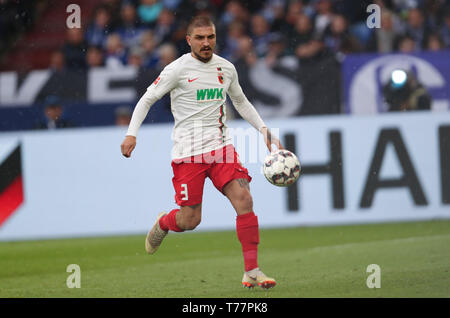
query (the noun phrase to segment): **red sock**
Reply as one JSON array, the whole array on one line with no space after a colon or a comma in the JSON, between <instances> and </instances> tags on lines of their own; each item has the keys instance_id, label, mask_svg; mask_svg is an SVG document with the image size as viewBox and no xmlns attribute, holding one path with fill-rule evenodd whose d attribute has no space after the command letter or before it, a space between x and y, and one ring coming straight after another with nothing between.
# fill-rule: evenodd
<instances>
[{"instance_id":1,"label":"red sock","mask_svg":"<svg viewBox=\"0 0 450 318\"><path fill-rule=\"evenodd\" d=\"M243 255L244 259L245 271L249 271L257 267L257 248L259 241L259 228L257 216L252 212L242 215L238 215L236 219L236 225L237 235L240 242L242 246Z\"/></svg>"},{"instance_id":2,"label":"red sock","mask_svg":"<svg viewBox=\"0 0 450 318\"><path fill-rule=\"evenodd\" d=\"M176 214L179 210L180 209L175 209L170 212L161 218L160 218L159 222L160 226L164 231L168 231L170 230L176 232L181 232L185 231L183 230L177 226L176 221Z\"/></svg>"}]
</instances>

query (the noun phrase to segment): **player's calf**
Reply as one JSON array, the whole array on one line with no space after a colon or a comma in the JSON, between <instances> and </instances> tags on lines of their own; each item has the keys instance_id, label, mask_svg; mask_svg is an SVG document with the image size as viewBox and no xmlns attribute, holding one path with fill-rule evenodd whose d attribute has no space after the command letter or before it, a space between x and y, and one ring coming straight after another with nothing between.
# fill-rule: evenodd
<instances>
[{"instance_id":1,"label":"player's calf","mask_svg":"<svg viewBox=\"0 0 450 318\"><path fill-rule=\"evenodd\" d=\"M193 230L200 224L201 220L200 218L188 218L186 219L185 219L181 222L180 227L181 228L186 231L191 230Z\"/></svg>"},{"instance_id":2,"label":"player's calf","mask_svg":"<svg viewBox=\"0 0 450 318\"><path fill-rule=\"evenodd\" d=\"M195 204L197 205L189 206L181 206L179 211L176 216L177 225L184 230L193 230L200 224L201 220L201 204Z\"/></svg>"}]
</instances>

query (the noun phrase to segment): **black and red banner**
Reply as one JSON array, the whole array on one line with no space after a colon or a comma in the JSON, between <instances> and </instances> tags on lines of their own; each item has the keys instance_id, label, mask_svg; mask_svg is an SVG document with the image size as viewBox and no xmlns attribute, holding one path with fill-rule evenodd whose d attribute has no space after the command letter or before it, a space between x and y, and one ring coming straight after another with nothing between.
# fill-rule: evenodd
<instances>
[{"instance_id":1,"label":"black and red banner","mask_svg":"<svg viewBox=\"0 0 450 318\"><path fill-rule=\"evenodd\" d=\"M23 179L22 175L21 152L21 147L19 144L0 164L0 226L13 214L24 201Z\"/></svg>"}]
</instances>

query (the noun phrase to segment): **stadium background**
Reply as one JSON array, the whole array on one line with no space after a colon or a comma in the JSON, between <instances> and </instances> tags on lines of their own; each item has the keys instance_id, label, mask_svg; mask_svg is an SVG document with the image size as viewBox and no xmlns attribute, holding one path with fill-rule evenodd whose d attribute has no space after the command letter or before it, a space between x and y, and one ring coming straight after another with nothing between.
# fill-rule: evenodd
<instances>
[{"instance_id":1,"label":"stadium background","mask_svg":"<svg viewBox=\"0 0 450 318\"><path fill-rule=\"evenodd\" d=\"M95 257L106 261L119 256L133 268L152 270L165 264L167 272L197 263L180 246L196 245L195 256L221 269L227 278L239 262L237 245L220 243L233 236L234 220L228 203L207 184L205 188L205 211L202 223L194 236L168 236L168 247L159 260L141 259L140 240L159 210L169 209L173 200L170 164L170 133L172 119L168 95L154 105L141 128L139 145L130 161L122 157L119 150L134 104L166 64L189 51L184 39L187 20L195 14L208 14L216 21L218 37L217 53L235 63L243 90L267 123L278 131L285 145L300 157L304 173L296 185L286 189L276 188L265 181L260 168L265 149L261 140L256 140L257 155L252 155L252 140L236 145L253 177L252 190L268 255L265 259L269 268L278 269L287 288L272 297L337 296L449 296L448 266L450 259L448 226L450 195L450 2L442 0L405 1L285 0L250 1L156 0L40 1L1 0L0 9L0 232L3 273L0 296L76 296L121 296L183 297L185 290L165 287L164 275L153 279L162 295L143 287L137 272L128 272L129 280L139 287L128 289L106 283L107 278L121 272L121 264L109 273ZM367 266L372 262L391 267L393 289L384 289L381 295L353 285L354 279L346 266ZM68 291L59 267L79 261L67 255L85 253L84 244L90 247L82 261L92 272L85 294ZM200 278L200 272L192 277L191 297L248 297L225 286L203 292L196 291L195 282L214 278ZM52 279L53 293L39 288L27 289L25 280L47 268ZM286 281L293 269L279 263L280 258L294 262L306 256L299 279L303 287ZM67 29L67 7L73 3L80 5L82 29ZM227 109L230 128L244 129L246 138L252 138L249 125L241 121L231 105ZM381 8L381 28L368 28L368 5L375 3ZM328 284L319 282L328 268L321 265L325 254L339 258ZM393 70L407 69L408 83L391 83ZM45 114L57 105L62 106L57 121L49 121ZM118 243L117 256L100 248L113 242ZM43 261L32 260L31 248L42 254ZM116 238L78 239L85 237L121 234ZM52 238L78 238L73 240L23 241ZM419 281L415 284L404 283L409 274ZM186 260L174 260L170 253L177 253ZM32 281L38 286L43 283L38 274ZM213 251L236 257L228 260ZM365 267L358 279L365 282ZM336 225L332 227L303 228L309 226ZM405 110L398 111L400 99ZM203 250L212 245L215 251Z\"/></svg>"},{"instance_id":2,"label":"stadium background","mask_svg":"<svg viewBox=\"0 0 450 318\"><path fill-rule=\"evenodd\" d=\"M356 67L348 56L371 53L404 53L419 55L424 52L435 52L427 61L441 60L445 62L450 45L448 1L377 1L381 9L381 29L367 27L369 1L149 1L113 0L76 2L81 8L81 28L68 29L66 25L68 1L1 1L1 56L2 88L0 130L19 130L36 128L44 121L42 108L50 94L60 97L65 106L64 116L71 124L79 127L106 125L114 125L118 113L126 114L165 65L188 51L184 36L187 21L193 14L208 14L216 21L218 37L217 52L236 64L241 83L249 99L257 106L264 117L294 116L348 113L349 102L346 98L346 78L348 70ZM169 100L165 97L152 110L145 123L173 121L169 108ZM93 76L96 67L107 67L112 75ZM448 99L446 83L437 97ZM47 70L31 80L30 70ZM232 109L228 113L229 117L238 116ZM433 89L434 81L424 82ZM21 96L19 88L28 89ZM448 69L446 64L442 73L446 74ZM111 88L107 92L101 84ZM128 70L116 71L124 66Z\"/></svg>"}]
</instances>

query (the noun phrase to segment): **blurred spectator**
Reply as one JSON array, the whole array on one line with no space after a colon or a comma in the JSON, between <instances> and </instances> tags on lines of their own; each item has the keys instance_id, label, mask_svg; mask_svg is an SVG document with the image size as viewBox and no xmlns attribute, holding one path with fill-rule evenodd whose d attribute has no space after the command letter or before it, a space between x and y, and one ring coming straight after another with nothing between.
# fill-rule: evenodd
<instances>
[{"instance_id":1,"label":"blurred spectator","mask_svg":"<svg viewBox=\"0 0 450 318\"><path fill-rule=\"evenodd\" d=\"M179 56L175 46L169 42L160 46L158 50L159 59L155 67L148 69L140 69L136 83L136 91L140 97L145 92L147 88L159 75L163 68L172 62ZM169 94L166 94L154 104L150 110L148 117L152 120L156 117L161 122L171 122L174 120L171 111L171 103Z\"/></svg>"},{"instance_id":2,"label":"blurred spectator","mask_svg":"<svg viewBox=\"0 0 450 318\"><path fill-rule=\"evenodd\" d=\"M238 40L237 61L235 64L239 65L240 64L244 64L250 66L251 66L256 62L257 58L257 56L253 46L251 38L248 36L243 36ZM236 68L239 69L239 67Z\"/></svg>"},{"instance_id":3,"label":"blurred spectator","mask_svg":"<svg viewBox=\"0 0 450 318\"><path fill-rule=\"evenodd\" d=\"M308 60L313 59L317 57L322 53L324 49L324 45L323 42L317 39L313 38L312 40L307 42L308 43L298 45L295 52L301 63L306 63Z\"/></svg>"},{"instance_id":4,"label":"blurred spectator","mask_svg":"<svg viewBox=\"0 0 450 318\"><path fill-rule=\"evenodd\" d=\"M415 44L415 49L418 50L425 48L426 44L427 36L428 38L429 31L428 27L427 27L421 10L417 8L413 8L408 11L407 22L405 31L408 36L412 38Z\"/></svg>"},{"instance_id":5,"label":"blurred spectator","mask_svg":"<svg viewBox=\"0 0 450 318\"><path fill-rule=\"evenodd\" d=\"M315 23L314 28L317 35L317 36L321 36L332 20L333 14L332 4L331 0L312 0L315 9L314 22Z\"/></svg>"},{"instance_id":6,"label":"blurred spectator","mask_svg":"<svg viewBox=\"0 0 450 318\"><path fill-rule=\"evenodd\" d=\"M295 30L297 22L301 17L303 13L303 10L304 6L302 1L300 0L294 0L289 2L284 19L284 23L281 27L280 32L284 33L289 39L291 36L291 34L295 33Z\"/></svg>"},{"instance_id":7,"label":"blurred spectator","mask_svg":"<svg viewBox=\"0 0 450 318\"><path fill-rule=\"evenodd\" d=\"M314 59L320 55L324 50L324 44L314 31L314 26L310 18L306 15L302 14L299 18L296 23L294 32L292 37L293 45L289 46L291 47L290 51L294 48L294 53L297 57L301 63L307 62L309 60Z\"/></svg>"},{"instance_id":8,"label":"blurred spectator","mask_svg":"<svg viewBox=\"0 0 450 318\"><path fill-rule=\"evenodd\" d=\"M269 22L272 27L272 31L280 31L283 23L284 22L285 0L266 0L264 4L264 8L261 10L260 14Z\"/></svg>"},{"instance_id":9,"label":"blurred spectator","mask_svg":"<svg viewBox=\"0 0 450 318\"><path fill-rule=\"evenodd\" d=\"M236 60L238 55L239 45L239 41L245 34L245 26L239 21L234 21L228 26L228 31L225 37L225 40L223 44L223 48L221 50L221 56L231 61L232 62Z\"/></svg>"},{"instance_id":10,"label":"blurred spectator","mask_svg":"<svg viewBox=\"0 0 450 318\"><path fill-rule=\"evenodd\" d=\"M126 2L131 1L135 4L136 0L98 0L96 1L100 1L99 7L100 6L108 10L110 18L109 25L109 27L111 30L115 28L119 25L120 25L120 11L122 4L122 2Z\"/></svg>"},{"instance_id":11,"label":"blurred spectator","mask_svg":"<svg viewBox=\"0 0 450 318\"><path fill-rule=\"evenodd\" d=\"M264 57L266 55L268 48L270 33L270 26L266 19L261 15L257 14L252 16L251 21L251 35L256 54L260 57Z\"/></svg>"},{"instance_id":12,"label":"blurred spectator","mask_svg":"<svg viewBox=\"0 0 450 318\"><path fill-rule=\"evenodd\" d=\"M223 13L220 17L219 22L219 24L227 26L233 22L234 21L238 21L244 23L248 22L249 18L249 14L247 10L242 4L240 1L236 0L232 0L227 3L227 4Z\"/></svg>"},{"instance_id":13,"label":"blurred spectator","mask_svg":"<svg viewBox=\"0 0 450 318\"><path fill-rule=\"evenodd\" d=\"M357 2L348 0L332 0L333 13L344 15L349 23L352 27L356 27L357 31L356 32L362 31L359 29L362 24L365 27L366 31L370 31L372 29L367 28L367 19L370 14L367 11L368 6L371 4L376 4L380 7L381 11L386 10L386 6L385 1L381 0L358 0ZM361 34L363 37L365 35Z\"/></svg>"},{"instance_id":14,"label":"blurred spectator","mask_svg":"<svg viewBox=\"0 0 450 318\"><path fill-rule=\"evenodd\" d=\"M403 35L405 36L401 36L398 40L398 46L397 50L401 53L411 53L417 50L416 43L412 37L408 35Z\"/></svg>"},{"instance_id":15,"label":"blurred spectator","mask_svg":"<svg viewBox=\"0 0 450 318\"><path fill-rule=\"evenodd\" d=\"M443 14L445 13L445 3L446 1L450 3L446 0L423 0L422 7L423 5L424 13L424 18L429 28L436 29L441 25L442 21Z\"/></svg>"},{"instance_id":16,"label":"blurred spectator","mask_svg":"<svg viewBox=\"0 0 450 318\"><path fill-rule=\"evenodd\" d=\"M285 55L286 51L286 47L285 40L281 33L271 33L269 41L269 45L267 54L266 55L265 59L267 66L272 67L274 67L277 62L281 60L281 58Z\"/></svg>"},{"instance_id":17,"label":"blurred spectator","mask_svg":"<svg viewBox=\"0 0 450 318\"><path fill-rule=\"evenodd\" d=\"M167 43L162 45L156 50L151 54L155 54L156 61L152 67L146 67L145 62L145 51L135 51L140 55L142 52L143 60L141 63L141 67L139 68L138 77L136 81L136 89L139 96L141 96L146 90L149 85L157 78L164 67L169 64L173 61L178 57L178 53L175 46L169 43ZM166 105L166 107L170 108L170 98L163 98L161 103ZM129 62L137 63L133 65L136 65L140 60L139 58L135 58Z\"/></svg>"},{"instance_id":18,"label":"blurred spectator","mask_svg":"<svg viewBox=\"0 0 450 318\"><path fill-rule=\"evenodd\" d=\"M160 46L158 51L159 59L157 66L157 70L162 71L163 68L178 58L178 53L175 46L173 44L167 43Z\"/></svg>"},{"instance_id":19,"label":"blurred spectator","mask_svg":"<svg viewBox=\"0 0 450 318\"><path fill-rule=\"evenodd\" d=\"M182 1L183 0L162 0L163 4L164 7L170 10L174 10L178 8L178 7Z\"/></svg>"},{"instance_id":20,"label":"blurred spectator","mask_svg":"<svg viewBox=\"0 0 450 318\"><path fill-rule=\"evenodd\" d=\"M37 122L34 128L37 129L50 129L65 128L74 127L74 125L69 121L63 118L63 108L60 98L52 95L47 97L44 103L44 117L42 121Z\"/></svg>"},{"instance_id":21,"label":"blurred spectator","mask_svg":"<svg viewBox=\"0 0 450 318\"><path fill-rule=\"evenodd\" d=\"M117 68L127 64L127 54L125 46L124 46L120 37L117 33L112 33L114 34L109 35L107 39L106 46L105 65L108 67L113 67Z\"/></svg>"},{"instance_id":22,"label":"blurred spectator","mask_svg":"<svg viewBox=\"0 0 450 318\"><path fill-rule=\"evenodd\" d=\"M249 23L250 15L247 9L237 0L230 0L225 6L223 13L217 18L218 22L216 24L217 31L216 29L218 43L218 47L226 48L224 42L229 31L229 26L234 22L240 23L247 28Z\"/></svg>"},{"instance_id":23,"label":"blurred spectator","mask_svg":"<svg viewBox=\"0 0 450 318\"><path fill-rule=\"evenodd\" d=\"M66 32L66 41L61 50L61 51L65 57L66 63L66 68L76 70L81 70L85 69L86 65L85 61L86 49L87 46L84 40L83 36L83 32L81 28L69 28Z\"/></svg>"},{"instance_id":24,"label":"blurred spectator","mask_svg":"<svg viewBox=\"0 0 450 318\"><path fill-rule=\"evenodd\" d=\"M300 14L297 19L294 25L294 28L291 33L288 34L290 39L288 45L288 52L291 54L295 54L295 51L298 46L305 44L312 40L313 36L313 25L311 20L308 16L304 14Z\"/></svg>"},{"instance_id":25,"label":"blurred spectator","mask_svg":"<svg viewBox=\"0 0 450 318\"><path fill-rule=\"evenodd\" d=\"M213 3L221 0L182 0L176 10L177 21L182 24L189 21L193 17L197 15L207 15L213 18L217 16L218 10L219 8Z\"/></svg>"},{"instance_id":26,"label":"blurred spectator","mask_svg":"<svg viewBox=\"0 0 450 318\"><path fill-rule=\"evenodd\" d=\"M158 0L140 0L140 4L138 7L138 14L141 21L145 24L149 25L153 25L156 21L163 8L163 7L162 3Z\"/></svg>"},{"instance_id":27,"label":"blurred spectator","mask_svg":"<svg viewBox=\"0 0 450 318\"><path fill-rule=\"evenodd\" d=\"M140 25L139 19L137 15L135 6L128 0L123 3L120 10L120 22L118 27L116 30L125 46L128 47L132 47L138 44L141 35L144 30Z\"/></svg>"},{"instance_id":28,"label":"blurred spectator","mask_svg":"<svg viewBox=\"0 0 450 318\"><path fill-rule=\"evenodd\" d=\"M444 44L439 34L437 33L432 33L427 37L426 49L430 51L438 51L443 49L444 48Z\"/></svg>"},{"instance_id":29,"label":"blurred spectator","mask_svg":"<svg viewBox=\"0 0 450 318\"><path fill-rule=\"evenodd\" d=\"M401 14L403 12L408 12L409 10L413 8L417 8L419 4L419 2L422 2L422 0L392 0L393 5L396 9L397 12ZM383 1L386 2L390 2L388 1Z\"/></svg>"},{"instance_id":30,"label":"blurred spectator","mask_svg":"<svg viewBox=\"0 0 450 318\"><path fill-rule=\"evenodd\" d=\"M323 42L326 48L330 50L335 53L342 54L346 54L356 52L360 50L359 44L355 37L351 35L348 29L348 23L346 19L343 15L338 14L334 15L329 25L323 33Z\"/></svg>"},{"instance_id":31,"label":"blurred spectator","mask_svg":"<svg viewBox=\"0 0 450 318\"><path fill-rule=\"evenodd\" d=\"M160 13L157 19L156 25L153 29L154 34L158 42L161 43L167 42L171 40L171 38L177 27L173 13L169 10L163 9Z\"/></svg>"},{"instance_id":32,"label":"blurred spectator","mask_svg":"<svg viewBox=\"0 0 450 318\"><path fill-rule=\"evenodd\" d=\"M99 67L104 66L104 56L103 51L100 47L94 46L92 46L88 48L86 56L86 62L89 68L94 67Z\"/></svg>"},{"instance_id":33,"label":"blurred spectator","mask_svg":"<svg viewBox=\"0 0 450 318\"><path fill-rule=\"evenodd\" d=\"M444 44L444 47L449 48L450 48L450 5L446 8L445 13L443 20L443 23L439 30L440 35Z\"/></svg>"},{"instance_id":34,"label":"blurred spectator","mask_svg":"<svg viewBox=\"0 0 450 318\"><path fill-rule=\"evenodd\" d=\"M279 100L277 98L267 94L266 92L256 87L253 82L250 78L250 74L253 67L255 67L258 60L258 58L253 46L251 38L248 36L243 36L238 40L239 46L237 54L237 59L234 64L238 73L239 81L246 89L246 95L248 99L252 102L259 101L265 104L271 105L279 103ZM233 113L233 117L241 118L237 112L234 107L229 109L231 109Z\"/></svg>"},{"instance_id":35,"label":"blurred spectator","mask_svg":"<svg viewBox=\"0 0 450 318\"><path fill-rule=\"evenodd\" d=\"M190 52L190 48L185 38L186 37L187 21L182 21L178 23L177 24L177 28L173 33L171 42L176 46L177 50L180 54L182 54ZM216 48L220 47L220 43L217 43ZM216 33L218 32L216 29Z\"/></svg>"},{"instance_id":36,"label":"blurred spectator","mask_svg":"<svg viewBox=\"0 0 450 318\"><path fill-rule=\"evenodd\" d=\"M128 126L130 122L132 114L132 111L130 107L126 106L120 106L116 108L114 113L115 115L115 125L118 126Z\"/></svg>"},{"instance_id":37,"label":"blurred spectator","mask_svg":"<svg viewBox=\"0 0 450 318\"><path fill-rule=\"evenodd\" d=\"M141 33L140 42L140 46L142 47L143 51L143 66L147 68L151 68L155 66L157 64L158 60L158 56L156 50L156 48L158 44L152 31L145 31L142 35Z\"/></svg>"},{"instance_id":38,"label":"blurred spectator","mask_svg":"<svg viewBox=\"0 0 450 318\"><path fill-rule=\"evenodd\" d=\"M37 97L37 100L41 101L45 100L48 96L56 95L61 96L64 91L68 89L64 87L65 80L69 77L72 78L78 75L82 75L82 73L77 70L76 75L73 71L68 71L66 67L65 56L59 49L51 54L49 68L51 76L50 77L40 91ZM73 86L76 87L76 85Z\"/></svg>"},{"instance_id":39,"label":"blurred spectator","mask_svg":"<svg viewBox=\"0 0 450 318\"><path fill-rule=\"evenodd\" d=\"M59 51L55 51L51 54L49 68L53 73L59 73L64 71L66 66L65 63L65 57L62 51L57 50Z\"/></svg>"},{"instance_id":40,"label":"blurred spectator","mask_svg":"<svg viewBox=\"0 0 450 318\"><path fill-rule=\"evenodd\" d=\"M111 18L111 14L107 7L101 6L95 12L93 21L87 28L85 36L88 45L93 46L100 46L105 47L107 38L111 30L111 24L110 26Z\"/></svg>"},{"instance_id":41,"label":"blurred spectator","mask_svg":"<svg viewBox=\"0 0 450 318\"><path fill-rule=\"evenodd\" d=\"M394 13L385 9L381 11L381 28L377 28L373 31L371 36L367 44L367 49L370 51L382 53L389 53L394 51L396 38L398 37L398 33L394 27L396 17Z\"/></svg>"},{"instance_id":42,"label":"blurred spectator","mask_svg":"<svg viewBox=\"0 0 450 318\"><path fill-rule=\"evenodd\" d=\"M124 0L102 0L98 0L100 1L100 5L105 7L109 9L110 11L115 9L119 9L121 4ZM127 0L125 0L125 1L129 1Z\"/></svg>"},{"instance_id":43,"label":"blurred spectator","mask_svg":"<svg viewBox=\"0 0 450 318\"><path fill-rule=\"evenodd\" d=\"M144 51L140 46L136 46L132 48L131 48L128 55L128 59L127 64L139 68L143 66L144 56Z\"/></svg>"},{"instance_id":44,"label":"blurred spectator","mask_svg":"<svg viewBox=\"0 0 450 318\"><path fill-rule=\"evenodd\" d=\"M385 10L393 11L394 5L392 0L374 0L373 3L379 6L382 11ZM393 12L396 13L398 12Z\"/></svg>"}]
</instances>

